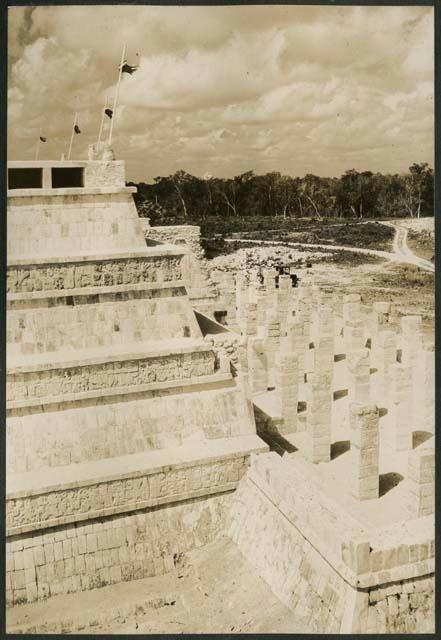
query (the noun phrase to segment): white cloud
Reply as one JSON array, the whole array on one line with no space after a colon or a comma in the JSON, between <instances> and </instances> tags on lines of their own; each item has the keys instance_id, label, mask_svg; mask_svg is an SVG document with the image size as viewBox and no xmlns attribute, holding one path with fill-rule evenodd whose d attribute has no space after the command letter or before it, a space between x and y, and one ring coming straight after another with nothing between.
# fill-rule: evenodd
<instances>
[{"instance_id":1,"label":"white cloud","mask_svg":"<svg viewBox=\"0 0 441 640\"><path fill-rule=\"evenodd\" d=\"M58 158L70 130L75 109L79 110L82 133L76 140L76 153L86 155L87 144L96 140L105 91L114 91L122 42L128 42L128 62L141 64L133 76L124 75L120 95L120 107L116 116L114 144L117 155L127 158L130 178L147 178L181 168L200 174L229 175L249 169L301 174L310 171L334 176L355 162L370 170L400 171L413 161L433 160L433 9L421 7L328 7L288 6L172 7L93 5L89 6L18 8L9 10L9 152L13 158L30 158L37 129L43 125L50 138L43 152Z\"/></svg>"}]
</instances>

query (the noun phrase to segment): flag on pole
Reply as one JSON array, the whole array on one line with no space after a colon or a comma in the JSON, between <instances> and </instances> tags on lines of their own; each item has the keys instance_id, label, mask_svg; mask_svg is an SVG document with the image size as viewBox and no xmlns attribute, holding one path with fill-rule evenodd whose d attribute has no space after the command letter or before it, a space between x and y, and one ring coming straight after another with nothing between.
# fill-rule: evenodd
<instances>
[{"instance_id":1,"label":"flag on pole","mask_svg":"<svg viewBox=\"0 0 441 640\"><path fill-rule=\"evenodd\" d=\"M47 138L45 137L40 136L40 138L39 136L40 141L45 143L47 140Z\"/></svg>"},{"instance_id":2,"label":"flag on pole","mask_svg":"<svg viewBox=\"0 0 441 640\"><path fill-rule=\"evenodd\" d=\"M81 132L79 127L76 123L74 126L74 131L76 134L80 134Z\"/></svg>"},{"instance_id":3,"label":"flag on pole","mask_svg":"<svg viewBox=\"0 0 441 640\"><path fill-rule=\"evenodd\" d=\"M138 66L132 65L130 65L126 63L124 63L121 68L121 72L123 73L127 73L131 75L138 69Z\"/></svg>"},{"instance_id":4,"label":"flag on pole","mask_svg":"<svg viewBox=\"0 0 441 640\"><path fill-rule=\"evenodd\" d=\"M104 111L104 113L110 118L108 119L112 119L113 114L113 110L109 108L106 108Z\"/></svg>"}]
</instances>

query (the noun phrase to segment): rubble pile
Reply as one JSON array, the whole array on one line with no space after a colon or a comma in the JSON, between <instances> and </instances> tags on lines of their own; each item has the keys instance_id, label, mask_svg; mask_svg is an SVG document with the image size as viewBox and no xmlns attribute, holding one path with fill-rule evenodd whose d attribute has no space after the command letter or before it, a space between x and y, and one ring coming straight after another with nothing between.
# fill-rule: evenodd
<instances>
[{"instance_id":1,"label":"rubble pile","mask_svg":"<svg viewBox=\"0 0 441 640\"><path fill-rule=\"evenodd\" d=\"M291 247L278 246L274 247L262 246L257 246L253 247L240 249L234 253L228 255L216 257L210 261L210 267L211 271L233 272L259 270L263 268L273 268L280 265L298 267L306 267L307 263L327 257L330 253L318 251L305 252Z\"/></svg>"}]
</instances>

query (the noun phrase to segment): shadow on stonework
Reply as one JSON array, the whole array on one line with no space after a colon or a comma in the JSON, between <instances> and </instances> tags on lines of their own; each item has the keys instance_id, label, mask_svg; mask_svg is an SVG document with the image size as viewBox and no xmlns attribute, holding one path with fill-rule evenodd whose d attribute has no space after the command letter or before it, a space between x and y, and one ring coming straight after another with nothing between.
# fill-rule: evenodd
<instances>
[{"instance_id":1,"label":"shadow on stonework","mask_svg":"<svg viewBox=\"0 0 441 640\"><path fill-rule=\"evenodd\" d=\"M343 441L337 441L331 444L331 460L333 460L350 450L350 440L345 440Z\"/></svg>"},{"instance_id":2,"label":"shadow on stonework","mask_svg":"<svg viewBox=\"0 0 441 640\"><path fill-rule=\"evenodd\" d=\"M430 432L422 430L417 430L412 433L412 448L414 449L425 442L433 436L434 434Z\"/></svg>"},{"instance_id":3,"label":"shadow on stonework","mask_svg":"<svg viewBox=\"0 0 441 640\"><path fill-rule=\"evenodd\" d=\"M384 474L380 474L379 479L379 497L383 496L400 483L404 478L400 473L394 472L389 472Z\"/></svg>"}]
</instances>

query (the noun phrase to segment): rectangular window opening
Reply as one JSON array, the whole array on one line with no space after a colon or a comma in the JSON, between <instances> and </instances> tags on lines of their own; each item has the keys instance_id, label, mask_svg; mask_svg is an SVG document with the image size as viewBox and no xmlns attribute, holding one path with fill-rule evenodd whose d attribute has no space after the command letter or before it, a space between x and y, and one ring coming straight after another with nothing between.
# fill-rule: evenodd
<instances>
[{"instance_id":1,"label":"rectangular window opening","mask_svg":"<svg viewBox=\"0 0 441 640\"><path fill-rule=\"evenodd\" d=\"M37 189L42 188L42 168L8 168L8 189Z\"/></svg>"},{"instance_id":2,"label":"rectangular window opening","mask_svg":"<svg viewBox=\"0 0 441 640\"><path fill-rule=\"evenodd\" d=\"M69 188L82 187L84 186L83 175L83 168L79 167L55 167L51 169L52 177L52 188Z\"/></svg>"}]
</instances>

